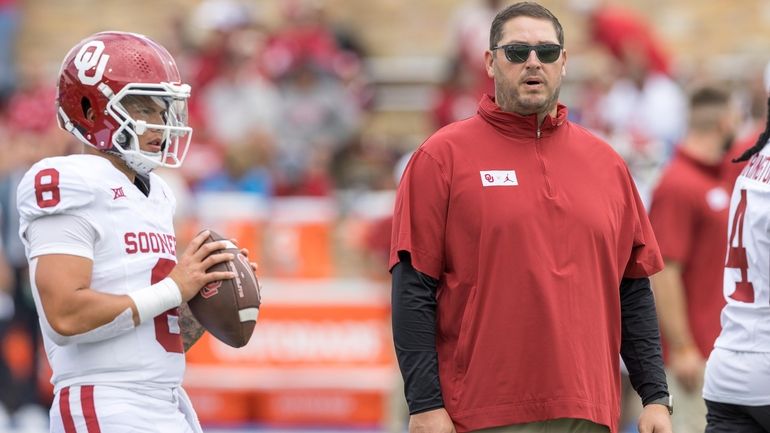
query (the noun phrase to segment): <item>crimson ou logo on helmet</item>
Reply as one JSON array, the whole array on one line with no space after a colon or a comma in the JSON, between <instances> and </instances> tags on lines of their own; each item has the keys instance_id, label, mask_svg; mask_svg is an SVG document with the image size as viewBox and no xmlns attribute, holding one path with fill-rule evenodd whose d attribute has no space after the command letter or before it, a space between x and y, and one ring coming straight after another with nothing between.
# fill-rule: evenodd
<instances>
[{"instance_id":1,"label":"crimson ou logo on helmet","mask_svg":"<svg viewBox=\"0 0 770 433\"><path fill-rule=\"evenodd\" d=\"M74 64L78 72L78 77L83 84L88 85L94 85L100 82L102 78L108 61L110 56L104 53L105 46L102 41L97 40L90 41L82 46L74 58ZM90 76L89 74L90 69L94 69Z\"/></svg>"}]
</instances>

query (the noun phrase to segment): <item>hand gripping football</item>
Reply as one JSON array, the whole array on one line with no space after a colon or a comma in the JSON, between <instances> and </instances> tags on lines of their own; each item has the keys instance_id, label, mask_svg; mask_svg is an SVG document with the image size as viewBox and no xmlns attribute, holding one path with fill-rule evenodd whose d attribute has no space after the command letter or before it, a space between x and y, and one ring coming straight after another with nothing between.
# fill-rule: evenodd
<instances>
[{"instance_id":1,"label":"hand gripping football","mask_svg":"<svg viewBox=\"0 0 770 433\"><path fill-rule=\"evenodd\" d=\"M221 280L210 283L204 287L188 302L191 312L204 328L221 341L233 347L241 347L247 344L252 334L258 315L261 300L259 284L247 258L241 254L239 248L227 239L212 231L206 242L226 240L231 244L224 250L217 251L213 254L224 252L230 253L236 256L234 260L212 266L206 272L221 271L233 271L237 274L234 279Z\"/></svg>"}]
</instances>

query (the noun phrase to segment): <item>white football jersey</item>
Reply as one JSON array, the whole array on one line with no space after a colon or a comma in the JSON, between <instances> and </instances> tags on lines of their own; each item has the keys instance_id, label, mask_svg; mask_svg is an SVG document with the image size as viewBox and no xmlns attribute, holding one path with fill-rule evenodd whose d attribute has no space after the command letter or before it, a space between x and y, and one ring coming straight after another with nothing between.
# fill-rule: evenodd
<instances>
[{"instance_id":1,"label":"white football jersey","mask_svg":"<svg viewBox=\"0 0 770 433\"><path fill-rule=\"evenodd\" d=\"M93 261L91 288L104 293L123 294L149 286L166 277L176 263L175 238L172 220L176 203L171 190L161 178L154 174L150 174L150 193L147 197L121 172L106 159L95 155L73 155L45 159L32 166L19 185L17 198L20 217L20 235L25 244L28 260L36 255L59 253L90 257ZM116 337L91 343L73 343L59 346L43 333L46 352L54 374L52 380L56 391L63 387L87 384L102 384L141 383L146 386L179 386L184 372L184 353L178 322L178 309L174 308ZM24 235L31 221L49 215L73 215L82 218L92 226L95 233L92 251L68 251L67 245L46 245L38 251L30 251L30 242ZM34 295L42 326L45 319L33 278L31 278Z\"/></svg>"},{"instance_id":2,"label":"white football jersey","mask_svg":"<svg viewBox=\"0 0 770 433\"><path fill-rule=\"evenodd\" d=\"M715 347L736 351L753 352L770 352L770 146L766 146L763 150L752 157L737 180L732 194L728 230L728 246L724 276L724 295L727 302L721 313L722 332L715 342Z\"/></svg>"}]
</instances>

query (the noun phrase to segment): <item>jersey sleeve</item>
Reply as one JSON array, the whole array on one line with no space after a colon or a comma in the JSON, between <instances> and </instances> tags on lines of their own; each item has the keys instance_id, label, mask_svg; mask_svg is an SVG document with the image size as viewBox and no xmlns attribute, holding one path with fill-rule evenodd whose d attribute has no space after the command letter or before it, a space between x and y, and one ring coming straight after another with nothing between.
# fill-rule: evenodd
<instances>
[{"instance_id":1,"label":"jersey sleeve","mask_svg":"<svg viewBox=\"0 0 770 433\"><path fill-rule=\"evenodd\" d=\"M446 222L450 188L450 181L439 161L420 147L415 153L409 163L398 188L393 222L389 263L390 270L399 262L398 253L402 251L410 253L413 267L417 270L438 280L444 265L443 258Z\"/></svg>"},{"instance_id":2,"label":"jersey sleeve","mask_svg":"<svg viewBox=\"0 0 770 433\"><path fill-rule=\"evenodd\" d=\"M80 215L86 217L88 209L95 202L95 192L93 186L88 183L79 171L84 168L74 164L69 164L66 158L51 158L43 160L32 166L22 179L17 189L17 203L20 219L19 235L26 244L26 232L30 223L39 218L47 216L65 214Z\"/></svg>"},{"instance_id":3,"label":"jersey sleeve","mask_svg":"<svg viewBox=\"0 0 770 433\"><path fill-rule=\"evenodd\" d=\"M91 224L82 217L68 214L60 215L51 215L36 219L29 224L26 233L29 250L28 256L32 258L48 254L66 254L79 256L94 260L94 249L98 236L97 232Z\"/></svg>"},{"instance_id":4,"label":"jersey sleeve","mask_svg":"<svg viewBox=\"0 0 770 433\"><path fill-rule=\"evenodd\" d=\"M623 275L624 278L639 278L648 277L662 270L664 266L656 238L643 203L640 198L637 190L630 175L626 169L627 184L629 189L628 198L627 218L631 219L634 233L631 253Z\"/></svg>"},{"instance_id":5,"label":"jersey sleeve","mask_svg":"<svg viewBox=\"0 0 770 433\"><path fill-rule=\"evenodd\" d=\"M93 186L89 185L78 171L78 166L67 164L63 158L58 158L56 163L50 159L41 161L30 168L23 178L18 187L17 196L17 204L21 218L30 221L45 215L68 213L87 207L94 201L95 197Z\"/></svg>"}]
</instances>

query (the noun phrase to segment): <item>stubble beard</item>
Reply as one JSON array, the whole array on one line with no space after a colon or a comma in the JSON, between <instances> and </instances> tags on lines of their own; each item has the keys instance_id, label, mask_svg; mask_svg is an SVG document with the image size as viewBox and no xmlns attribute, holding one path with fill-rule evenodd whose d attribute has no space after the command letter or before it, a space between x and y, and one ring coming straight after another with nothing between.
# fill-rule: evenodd
<instances>
[{"instance_id":1,"label":"stubble beard","mask_svg":"<svg viewBox=\"0 0 770 433\"><path fill-rule=\"evenodd\" d=\"M495 97L497 104L503 111L516 113L521 115L542 114L548 114L554 109L557 103L561 87L557 87L551 95L541 102L534 101L528 96L522 97L517 88L505 82L502 83L495 79Z\"/></svg>"}]
</instances>

